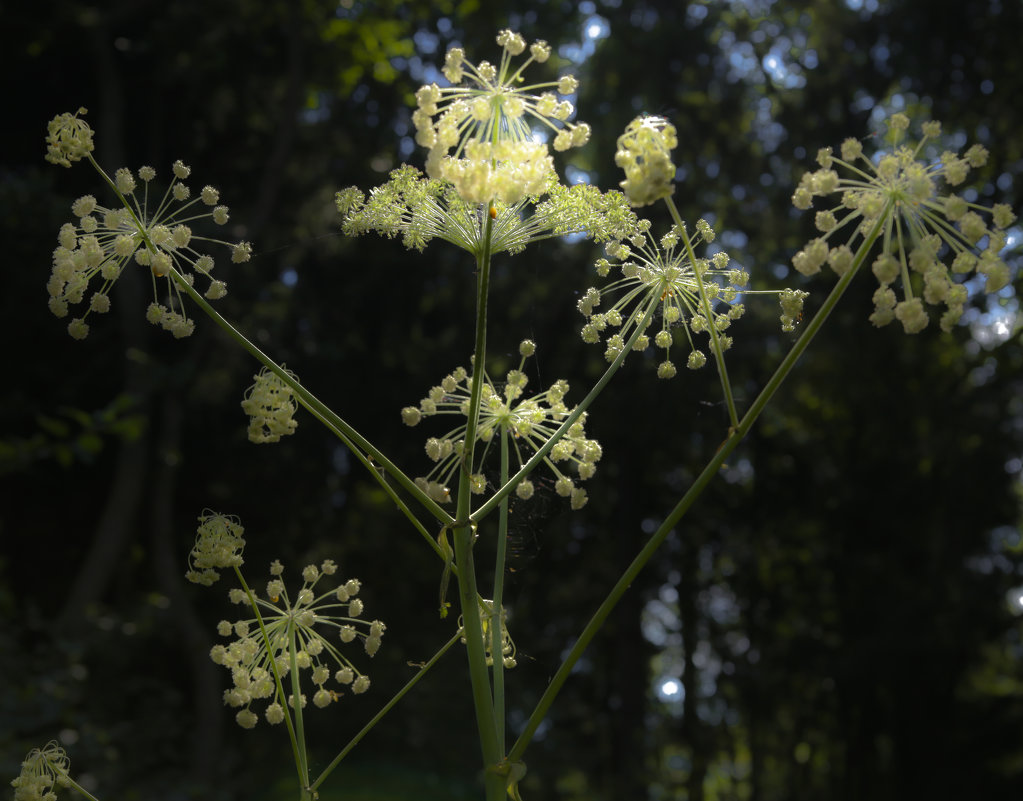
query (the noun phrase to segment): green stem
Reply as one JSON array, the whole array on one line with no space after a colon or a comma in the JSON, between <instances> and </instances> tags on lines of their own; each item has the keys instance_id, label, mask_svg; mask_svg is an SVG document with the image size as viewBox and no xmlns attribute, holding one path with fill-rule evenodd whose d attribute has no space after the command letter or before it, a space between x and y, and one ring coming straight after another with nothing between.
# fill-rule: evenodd
<instances>
[{"instance_id":1,"label":"green stem","mask_svg":"<svg viewBox=\"0 0 1023 801\"><path fill-rule=\"evenodd\" d=\"M169 272L175 284L189 296L212 320L244 349L276 375L295 392L303 406L341 439L344 443L379 480L380 476L373 467L373 461L378 463L403 487L415 497L441 524L449 524L452 519L436 502L431 499L395 465L352 427L307 390L291 375L265 354L215 310L172 266ZM147 250L156 252L146 228L139 219L132 205L128 202L115 183L93 158L91 154L87 154L88 160L116 195L131 216ZM386 483L380 482L394 499L396 496Z\"/></svg>"},{"instance_id":2,"label":"green stem","mask_svg":"<svg viewBox=\"0 0 1023 801\"><path fill-rule=\"evenodd\" d=\"M314 793L346 756L380 721L422 678L440 659L446 652L458 642L462 635L461 629L455 633L453 637L435 653L428 662L422 665L416 673L344 747L322 772L308 789Z\"/></svg>"},{"instance_id":3,"label":"green stem","mask_svg":"<svg viewBox=\"0 0 1023 801\"><path fill-rule=\"evenodd\" d=\"M304 726L299 668L297 664L297 650L295 625L294 620L288 619L288 641L293 703L292 707L295 719L295 728L300 762L299 766L300 780L300 787L307 791L309 785L309 777L308 758L304 735Z\"/></svg>"},{"instance_id":4,"label":"green stem","mask_svg":"<svg viewBox=\"0 0 1023 801\"><path fill-rule=\"evenodd\" d=\"M293 751L293 756L298 773L300 786L304 787L307 779L303 774L301 752L284 691L281 677L274 653L275 649L269 638L255 595L248 585L240 571L239 567L235 566L234 570L242 589L246 594L255 615L266 650L275 682L276 697L286 713L284 719Z\"/></svg>"},{"instance_id":5,"label":"green stem","mask_svg":"<svg viewBox=\"0 0 1023 801\"><path fill-rule=\"evenodd\" d=\"M714 316L701 273L697 266L696 256L685 226L671 197L669 196L664 199L679 231L696 280L702 311L707 323L707 327L726 404L728 409L730 424L734 429L738 424L738 417L728 375L723 349L720 342Z\"/></svg>"},{"instance_id":6,"label":"green stem","mask_svg":"<svg viewBox=\"0 0 1023 801\"><path fill-rule=\"evenodd\" d=\"M353 445L343 433L321 416L317 410L304 405L308 412L318 419L323 425L340 439L373 476L398 509L402 512L413 526L441 559L446 559L445 554L436 540L427 530L423 523L416 516L387 480L385 471L377 467L373 461Z\"/></svg>"},{"instance_id":7,"label":"green stem","mask_svg":"<svg viewBox=\"0 0 1023 801\"><path fill-rule=\"evenodd\" d=\"M503 612L503 587L506 563L509 501L507 495L502 501L499 508L498 529L493 592L493 610L490 623L494 705L497 733L500 753L504 755L505 743L505 690L503 652L504 617ZM509 458L508 432L506 428L501 430L500 479L502 486L508 482Z\"/></svg>"},{"instance_id":8,"label":"green stem","mask_svg":"<svg viewBox=\"0 0 1023 801\"><path fill-rule=\"evenodd\" d=\"M822 326L860 268L882 229L887 208L860 246L849 269L840 279L742 419L724 442L693 484L636 556L589 621L549 684L508 755L509 762L518 762L581 655L638 574L709 483L715 477L727 458L748 432Z\"/></svg>"},{"instance_id":9,"label":"green stem","mask_svg":"<svg viewBox=\"0 0 1023 801\"><path fill-rule=\"evenodd\" d=\"M207 315L239 345L291 388L303 406L311 412L344 442L372 472L377 473L372 468L373 463L378 464L404 489L412 495L442 524L452 523L452 517L434 501L425 495L423 491L370 442L317 398L291 375L265 354L225 319L172 267L171 274L177 284ZM363 458L361 454L368 454L370 459Z\"/></svg>"},{"instance_id":10,"label":"green stem","mask_svg":"<svg viewBox=\"0 0 1023 801\"><path fill-rule=\"evenodd\" d=\"M488 213L484 238L484 247L477 259L477 302L475 344L472 371L472 383L456 502L456 521L452 524L463 632L469 668L472 693L482 753L488 801L502 801L504 788L487 768L498 764L504 754L500 749L480 614L473 553L476 526L468 519L471 505L470 480L474 463L475 443L484 378L487 343L487 305L491 263L491 246L493 222Z\"/></svg>"},{"instance_id":11,"label":"green stem","mask_svg":"<svg viewBox=\"0 0 1023 801\"><path fill-rule=\"evenodd\" d=\"M79 793L90 801L100 801L72 778L68 773L55 768L57 771L67 783L67 785ZM51 763L50 767L54 767Z\"/></svg>"}]
</instances>

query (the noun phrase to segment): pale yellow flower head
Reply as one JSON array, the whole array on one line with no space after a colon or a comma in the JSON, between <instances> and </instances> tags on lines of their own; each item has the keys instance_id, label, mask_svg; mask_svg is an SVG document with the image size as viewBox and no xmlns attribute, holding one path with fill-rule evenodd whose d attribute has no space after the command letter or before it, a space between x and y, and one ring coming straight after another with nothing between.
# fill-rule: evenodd
<instances>
[{"instance_id":1,"label":"pale yellow flower head","mask_svg":"<svg viewBox=\"0 0 1023 801\"><path fill-rule=\"evenodd\" d=\"M815 214L815 224L821 235L807 243L793 258L793 266L804 275L816 274L825 263L841 276L854 264L854 256L871 230L880 225L880 252L871 264L878 283L871 322L880 327L898 319L907 333L917 333L927 326L929 317L924 304L946 307L939 321L942 329L949 332L961 316L969 293L961 278L974 273L984 278L983 292L997 293L1010 282L1010 271L1000 255L1007 241L1005 230L1016 218L1007 204L983 206L954 191L974 168L983 167L989 154L982 145L973 145L961 155L947 150L934 157L931 145L942 137L940 122L923 122L917 142L907 141L909 118L897 112L889 120L885 140L891 148L871 158L864 152L864 141L851 138L842 143L838 156L826 147L817 154L820 169L804 174L791 200L797 209L809 209L816 198L837 194L836 204Z\"/></svg>"},{"instance_id":2,"label":"pale yellow flower head","mask_svg":"<svg viewBox=\"0 0 1023 801\"><path fill-rule=\"evenodd\" d=\"M527 51L525 40L518 34L504 29L496 39L503 50L498 66L485 61L475 64L467 60L461 47L448 50L443 74L454 85L443 88L434 83L421 87L416 95L418 107L412 118L417 131L416 142L429 149L425 168L430 177L451 180L465 199L483 203L496 198L510 204L543 188L553 167L544 138L551 133L555 150L561 151L587 143L590 133L589 125L569 121L575 107L565 97L578 89L577 79L567 74L554 81L527 83L522 76L529 63L547 61L551 48L542 40L532 44L524 61L515 68L513 59ZM542 133L535 135L534 126Z\"/></svg>"},{"instance_id":3,"label":"pale yellow flower head","mask_svg":"<svg viewBox=\"0 0 1023 801\"><path fill-rule=\"evenodd\" d=\"M671 151L678 145L675 127L662 117L643 115L633 120L618 139L615 163L626 172L626 179L621 182L622 189L634 207L649 205L672 194L676 169L671 159Z\"/></svg>"}]
</instances>

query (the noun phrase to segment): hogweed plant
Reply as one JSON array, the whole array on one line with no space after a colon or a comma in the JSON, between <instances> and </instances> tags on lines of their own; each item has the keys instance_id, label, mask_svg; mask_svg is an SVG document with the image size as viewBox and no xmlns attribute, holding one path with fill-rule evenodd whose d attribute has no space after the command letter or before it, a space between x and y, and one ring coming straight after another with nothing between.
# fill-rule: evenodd
<instances>
[{"instance_id":1,"label":"hogweed plant","mask_svg":"<svg viewBox=\"0 0 1023 801\"><path fill-rule=\"evenodd\" d=\"M1006 204L984 207L954 191L988 157L983 148L934 154L942 127L931 120L915 128L902 113L890 116L882 150L873 153L860 139L847 139L837 154L825 147L793 193L795 208L815 211L816 236L794 255L793 266L807 276L828 265L838 279L812 319L801 323L805 289L762 290L714 244L715 231L704 219L687 225L673 201L677 132L667 119L641 115L619 137L615 161L626 173L619 192L561 183L547 141L558 151L585 144L591 132L567 99L579 86L570 74L531 83L525 73L549 60L552 47L505 30L498 35L499 62L470 62L460 47L447 52L443 73L449 85L429 84L416 92L416 141L427 149L425 172L406 164L368 194L352 186L335 195L344 234L380 233L418 252L437 239L467 251L476 269L476 312L472 360L443 377L417 404L394 410L405 425L425 429L425 460L413 478L222 317L207 302L225 294L204 246L226 244L234 261L248 260L250 245L203 238L191 226L225 223L228 213L211 186L192 197L187 166L176 161L167 190L149 194L155 170L105 172L93 158L93 132L80 112L57 116L49 125L47 160L67 167L82 159L93 165L113 196L109 208L89 195L71 205L76 221L61 228L49 283L50 309L59 317L88 298L88 309L68 326L73 338L87 335L87 316L107 311L109 287L135 264L151 272L155 297L146 317L178 337L193 331L187 298L262 365L243 401L252 443L274 443L294 431L301 408L347 446L438 557L440 615L453 623L451 636L315 778L310 773L303 719L307 713L330 715L346 694L372 691L365 663L381 646L385 624L365 617L358 579L334 580L339 567L330 560L301 568L301 585L289 583L275 560L266 587L252 588L243 575L244 528L233 516L204 511L189 559L188 580L209 587L228 569L237 581L228 598L242 609L235 621L221 620L211 658L231 673L224 699L241 727L283 723L294 755L298 798L311 799L343 757L452 647L463 643L468 662L487 801L519 797L527 747L576 663L628 587L749 431L866 262L879 283L869 321L878 326L898 320L909 335L928 325L927 306L943 307L939 325L947 331L958 322L968 297L967 277L983 276L983 292L998 292L1011 278L1001 254L1014 215ZM597 482L603 447L584 432L591 407L631 354L654 347L661 355L657 377L683 381L673 356L692 371L714 362L730 422L720 447L622 574L580 634L514 741L509 743L505 708L515 656L504 595L510 497L527 501L538 491L534 476L542 470L573 511L586 509L584 482ZM488 371L488 297L493 260L514 257L530 245L567 234L581 235L604 247L588 287L577 303L583 341L603 347L608 366L592 387L576 394L564 380L533 390L523 367L539 346L523 339L519 365L496 382ZM747 303L776 294L782 331L801 333L753 403L741 411L729 383L726 359ZM17 799L53 799L56 788L75 785L64 752L52 744L29 754L14 785ZM476 544L482 540L495 552L492 587L480 588ZM662 231L635 210L663 202L673 223ZM193 286L196 272L209 282L203 295ZM452 581L459 614L448 618Z\"/></svg>"}]
</instances>

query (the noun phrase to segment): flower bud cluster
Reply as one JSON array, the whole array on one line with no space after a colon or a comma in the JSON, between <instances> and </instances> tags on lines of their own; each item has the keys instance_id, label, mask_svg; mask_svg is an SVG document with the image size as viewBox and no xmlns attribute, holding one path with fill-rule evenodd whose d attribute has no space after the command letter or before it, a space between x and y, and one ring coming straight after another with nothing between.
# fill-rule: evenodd
<instances>
[{"instance_id":1,"label":"flower bud cluster","mask_svg":"<svg viewBox=\"0 0 1023 801\"><path fill-rule=\"evenodd\" d=\"M796 325L802 317L802 311L804 302L809 293L801 290L785 289L779 293L779 302L781 309L781 316L782 330L788 332L794 331Z\"/></svg>"},{"instance_id":2,"label":"flower bud cluster","mask_svg":"<svg viewBox=\"0 0 1023 801\"><path fill-rule=\"evenodd\" d=\"M205 510L200 516L195 543L189 555L189 569L185 578L194 583L210 586L219 579L219 569L240 567L243 563L242 554L245 544L243 536L244 529L237 517Z\"/></svg>"},{"instance_id":3,"label":"flower bud cluster","mask_svg":"<svg viewBox=\"0 0 1023 801\"><path fill-rule=\"evenodd\" d=\"M563 402L569 388L567 381L559 380L544 392L525 397L528 378L522 369L526 358L535 352L535 345L527 339L520 347L522 358L519 367L508 372L504 386L498 389L484 372L476 440L485 445L476 464L481 466L492 443L506 436L519 467L548 442L571 411ZM572 509L580 509L587 501L586 490L575 485L593 476L603 451L598 441L586 438L584 413L553 447L543 461L555 476L554 488L558 495L568 498ZM436 465L427 475L416 479L416 483L434 500L444 503L450 499L448 484L456 472L464 451L467 425L463 422L441 437L430 437L426 443L426 454ZM462 368L457 368L430 391L417 407L412 406L402 409L402 419L409 426L417 425L424 416L451 415L467 418L474 378ZM486 491L487 480L480 467L475 466L470 479L470 490L479 495ZM516 496L525 501L533 496L536 487L531 479L525 479L516 486ZM572 466L574 475L569 475L564 468Z\"/></svg>"},{"instance_id":4,"label":"flower bud cluster","mask_svg":"<svg viewBox=\"0 0 1023 801\"><path fill-rule=\"evenodd\" d=\"M69 787L73 784L68 774L70 763L65 751L54 740L41 749L33 748L22 763L20 773L10 784L15 788L14 801L54 801L57 797L53 787Z\"/></svg>"},{"instance_id":5,"label":"flower bud cluster","mask_svg":"<svg viewBox=\"0 0 1023 801\"><path fill-rule=\"evenodd\" d=\"M254 377L255 382L247 391L241 403L242 410L251 418L248 428L248 437L251 442L258 444L277 442L281 437L294 433L297 427L297 421L293 418L297 407L293 397L293 389L275 373L265 367ZM291 371L286 370L289 376L295 377Z\"/></svg>"},{"instance_id":6,"label":"flower bud cluster","mask_svg":"<svg viewBox=\"0 0 1023 801\"><path fill-rule=\"evenodd\" d=\"M477 256L483 252L487 224L491 223L491 252L519 253L530 243L556 235L583 234L599 242L625 238L635 229L636 217L619 191L602 192L590 185L578 184L568 187L557 183L552 173L547 175L547 183L535 193L547 197L543 200L532 196L511 204L498 199L493 202L493 221L475 200L466 200L455 188L443 181L425 178L415 167L404 165L391 172L389 180L367 196L357 188L350 187L336 194L336 205L342 216L342 229L346 236L374 232L390 237L401 235L404 246L421 251L434 237L449 242Z\"/></svg>"},{"instance_id":7,"label":"flower bud cluster","mask_svg":"<svg viewBox=\"0 0 1023 801\"><path fill-rule=\"evenodd\" d=\"M426 165L429 176L449 180L466 200L482 204L496 198L510 204L535 193L546 183L554 168L544 140L548 130L554 133L553 148L560 151L586 144L590 134L589 125L568 121L575 110L571 102L558 98L576 93L579 84L568 74L555 81L523 85L523 72L531 62L544 63L552 51L545 41L538 41L529 47L529 56L516 68L512 59L526 51L526 42L520 34L503 29L496 39L503 49L499 66L483 61L476 65L466 59L464 49L456 47L447 52L443 73L453 86L442 88L435 83L421 87L416 94L417 109L413 116L417 143L429 149ZM540 127L540 137L534 133L533 125Z\"/></svg>"},{"instance_id":8,"label":"flower bud cluster","mask_svg":"<svg viewBox=\"0 0 1023 801\"><path fill-rule=\"evenodd\" d=\"M797 209L810 209L814 198L837 194L840 200L834 207L816 212L815 223L821 235L808 243L792 258L794 267L806 276L818 272L826 262L840 276L851 268L856 248L876 225L880 225L880 252L871 265L879 284L870 321L879 327L898 319L907 333L917 333L929 323L924 303L946 307L939 324L945 332L952 329L961 316L969 293L963 280L971 273L984 277L984 292L997 293L1010 281L1009 269L1000 255L1007 242L1005 230L1016 218L1006 203L987 207L941 188L961 186L971 169L984 166L988 158L985 147L974 144L962 155L946 150L936 158L928 157L929 145L942 137L940 122L924 122L916 144L905 143L909 119L899 112L889 119L886 140L892 149L872 158L864 152L862 140L845 139L837 156L828 147L818 152L819 169L804 175L792 198ZM901 288L901 300L894 287Z\"/></svg>"},{"instance_id":9,"label":"flower bud cluster","mask_svg":"<svg viewBox=\"0 0 1023 801\"><path fill-rule=\"evenodd\" d=\"M233 686L224 693L225 704L237 709L236 720L243 728L253 728L259 719L251 707L254 701L267 701L263 715L270 724L281 723L287 713L281 693L290 682L277 689L276 678L284 679L294 668L312 684L312 703L322 709L339 700L345 689L359 695L370 688L370 677L359 670L342 652L342 646L360 640L366 654L372 657L379 649L386 625L378 620L362 620L363 602L358 596L361 586L357 579L349 579L335 588L317 593L316 587L322 579L337 573L337 565L331 560L308 565L302 571L303 582L293 599L288 593L282 578L283 566L277 561L272 563L265 599L252 592L266 636L255 617L218 623L218 634L232 638L230 643L214 645L210 659L230 670ZM240 588L230 592L232 603L251 604L250 594ZM308 700L303 692L297 700L290 692L285 703L294 710L296 702L304 708Z\"/></svg>"},{"instance_id":10,"label":"flower bud cluster","mask_svg":"<svg viewBox=\"0 0 1023 801\"><path fill-rule=\"evenodd\" d=\"M51 163L70 168L72 163L88 156L94 149L94 133L90 126L80 117L88 112L83 106L75 114L65 113L59 115L48 123L47 150L46 160Z\"/></svg>"},{"instance_id":11,"label":"flower bud cluster","mask_svg":"<svg viewBox=\"0 0 1023 801\"><path fill-rule=\"evenodd\" d=\"M621 353L628 338L653 309L660 315L660 329L652 338L644 332L636 341L632 348L642 352L652 344L664 351L665 357L658 367L658 377L670 378L676 375L675 365L669 358L676 331L682 331L689 344L688 368L697 369L707 362L706 356L694 343L692 334L706 333L711 325L715 327L722 350L731 346L731 337L725 334L732 322L744 313L745 308L738 300L750 278L744 270L729 266L729 257L723 250L691 262L679 229L675 226L657 242L651 237L649 220L640 220L637 232L624 242L612 242L606 248L608 257L596 261L597 274L603 278L615 271L621 276L601 289L589 288L576 305L587 321L581 331L582 340L595 345L605 337L605 357L610 362ZM709 244L715 240L715 233L708 223L700 219L690 245ZM713 311L709 320L701 303L698 276ZM607 311L597 311L608 294L620 295Z\"/></svg>"},{"instance_id":12,"label":"flower bud cluster","mask_svg":"<svg viewBox=\"0 0 1023 801\"><path fill-rule=\"evenodd\" d=\"M630 122L625 131L618 139L614 163L625 171L627 177L620 184L633 207L649 205L672 194L676 168L671 159L671 152L678 144L675 127L662 117L643 115Z\"/></svg>"},{"instance_id":13,"label":"flower bud cluster","mask_svg":"<svg viewBox=\"0 0 1023 801\"><path fill-rule=\"evenodd\" d=\"M172 165L172 180L158 202L151 202L149 189L157 172L146 165L134 173L123 167L109 180L122 204L115 208L104 207L90 194L76 199L71 209L76 221L64 224L59 231L50 278L47 284L50 311L59 318L67 317L71 307L87 301L85 313L72 319L67 328L72 338L83 339L89 332L88 315L106 313L111 308L110 291L129 263L148 268L155 278L167 280L167 302L155 296L145 318L180 338L193 333L194 323L184 314L179 288L171 278L174 271L190 286L194 281L194 271L210 281L204 296L215 301L228 292L224 281L212 278L214 258L197 250L199 243L224 245L231 249L233 263L249 261L252 246L245 242L235 244L194 234L192 224L209 218L217 225L225 225L229 218L228 207L219 204L219 191L208 185L194 196L187 182L191 169L179 160ZM68 166L92 150L92 132L84 122L65 113L51 122L48 160Z\"/></svg>"}]
</instances>

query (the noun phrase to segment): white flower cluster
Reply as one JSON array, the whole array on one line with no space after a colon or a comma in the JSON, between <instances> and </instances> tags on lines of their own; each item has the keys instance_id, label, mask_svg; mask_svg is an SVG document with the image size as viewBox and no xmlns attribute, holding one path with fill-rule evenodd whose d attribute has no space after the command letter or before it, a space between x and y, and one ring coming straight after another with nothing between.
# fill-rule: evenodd
<instances>
[{"instance_id":1,"label":"white flower cluster","mask_svg":"<svg viewBox=\"0 0 1023 801\"><path fill-rule=\"evenodd\" d=\"M876 225L880 225L882 248L871 268L880 285L874 295L874 311L869 320L879 327L898 319L907 333L918 333L929 323L924 303L945 306L939 325L949 332L961 318L969 292L960 279L972 272L984 277L984 292L996 293L1008 284L1011 274L1000 254L1007 241L1005 230L1016 219L1007 203L987 207L968 200L966 194L942 193L940 183L953 187L963 184L970 169L984 166L989 155L982 145L973 145L961 156L951 151L943 151L938 158L929 158L926 147L942 137L940 122L924 122L915 145L905 143L909 117L898 112L889 119L886 140L892 149L873 159L864 153L862 141L850 138L842 143L839 156L826 147L817 154L820 169L804 174L792 198L795 208L808 210L816 197L839 195L837 206L816 212L815 223L821 235L807 243L793 258L793 266L806 276L818 272L826 262L839 276L850 270L856 248ZM901 301L892 287L901 284ZM834 242L840 235L846 237L842 245ZM991 218L990 225L983 220L984 213Z\"/></svg>"},{"instance_id":2,"label":"white flower cluster","mask_svg":"<svg viewBox=\"0 0 1023 801\"><path fill-rule=\"evenodd\" d=\"M14 801L55 801L57 797L54 788L75 786L69 775L70 761L64 749L53 740L41 749L33 748L22 762L20 773L10 784L14 789Z\"/></svg>"},{"instance_id":3,"label":"white flower cluster","mask_svg":"<svg viewBox=\"0 0 1023 801\"><path fill-rule=\"evenodd\" d=\"M419 144L429 149L426 166L429 177L442 178L453 184L464 199L481 204L496 199L510 205L525 197L539 195L544 189L554 168L546 143L546 128L554 133L553 148L560 151L585 144L590 134L589 125L568 121L574 110L572 103L557 96L573 95L579 86L575 78L568 74L553 82L523 84L523 72L530 63L547 61L551 51L546 42L536 41L529 49L529 57L515 69L511 61L526 50L525 40L518 33L502 30L496 40L504 48L499 66L483 61L476 65L466 59L463 48L452 48L446 55L444 76L455 85L443 88L435 84L423 86L416 94L418 108L413 116Z\"/></svg>"},{"instance_id":4,"label":"white flower cluster","mask_svg":"<svg viewBox=\"0 0 1023 801\"><path fill-rule=\"evenodd\" d=\"M610 362L622 352L631 333L646 319L652 319L651 306L660 311L661 327L652 339L653 345L665 351L665 358L658 366L658 377L671 379L678 371L668 356L675 339L673 332L680 329L688 341L690 350L686 365L691 369L702 367L707 361L705 353L695 346L692 334L706 332L713 325L723 350L731 346L731 338L724 333L744 312L744 305L738 301L750 277L742 268L729 267L729 256L721 250L706 258L690 259L690 247L713 242L716 233L703 218L696 223L696 233L688 247L684 247L683 232L674 225L657 243L650 232L650 220L640 220L639 231L624 242L612 242L606 249L609 257L596 262L599 277L608 277L615 268L622 275L601 289L589 288L576 305L587 321L581 330L582 340L594 345L606 338L605 358ZM651 336L644 333L634 343L633 350L644 351L651 345ZM605 296L611 294L619 296L609 308L599 312ZM705 314L700 295L701 284L711 310L711 320Z\"/></svg>"},{"instance_id":5,"label":"white flower cluster","mask_svg":"<svg viewBox=\"0 0 1023 801\"><path fill-rule=\"evenodd\" d=\"M525 359L535 353L535 346L529 339L520 344L522 360L518 369L509 370L503 388L499 390L484 373L476 440L485 444L480 462L484 460L490 444L506 436L519 467L547 443L571 411L563 402L569 388L567 381L558 380L545 392L526 397L524 391L529 379L522 369ZM544 461L555 477L554 489L558 495L568 498L572 509L581 509L588 501L585 489L576 486L575 481L589 479L596 471L596 464L602 456L601 444L585 436L585 413L554 446ZM430 391L417 407L410 406L402 410L402 419L409 426L417 425L423 417L446 414L465 418L468 413L474 378L462 368L457 368ZM416 483L434 500L445 502L451 498L447 485L461 461L468 426L463 422L441 437L430 437L426 443L426 454L436 465L427 476L417 478ZM478 470L470 476L470 491L482 494L487 486L486 476ZM516 495L523 500L531 498L536 490L533 481L525 479L516 486ZM574 465L576 478L566 474L563 466Z\"/></svg>"},{"instance_id":6,"label":"white flower cluster","mask_svg":"<svg viewBox=\"0 0 1023 801\"><path fill-rule=\"evenodd\" d=\"M246 543L243 537L244 529L237 517L205 510L199 518L195 543L189 555L189 570L186 574L186 579L194 583L210 586L219 579L218 569L241 567L243 563L242 552Z\"/></svg>"},{"instance_id":7,"label":"white flower cluster","mask_svg":"<svg viewBox=\"0 0 1023 801\"><path fill-rule=\"evenodd\" d=\"M293 434L297 427L297 422L294 418L296 407L292 388L275 373L264 367L254 378L255 382L248 390L241 404L242 409L250 418L248 429L248 437L251 442L258 444L278 442L281 437ZM293 378L293 372L285 370Z\"/></svg>"},{"instance_id":8,"label":"white flower cluster","mask_svg":"<svg viewBox=\"0 0 1023 801\"><path fill-rule=\"evenodd\" d=\"M204 295L212 301L223 297L227 291L225 282L211 278L215 260L195 249L198 242L222 244L231 248L233 262L249 261L251 246L244 242L233 244L196 235L190 225L207 218L219 225L227 224L229 216L228 207L219 204L219 191L207 185L194 198L186 180L191 170L179 160L172 165L173 179L154 209L150 204L149 187L156 174L152 167L141 167L135 175L124 167L116 171L112 182L124 204L116 208L103 207L92 194L80 197L71 206L78 223L65 223L58 233L58 246L53 253L53 266L47 288L51 313L60 318L67 317L70 306L82 303L88 295L88 308L82 316L74 318L67 328L72 337L82 340L88 333L87 317L90 313L103 314L111 308L109 292L130 261L148 268L154 277L166 279L172 300L170 308L156 299L147 310L147 320L180 338L192 333L195 324L183 314L177 287L169 277L173 268L190 284L194 279L193 270L211 281Z\"/></svg>"},{"instance_id":9,"label":"white flower cluster","mask_svg":"<svg viewBox=\"0 0 1023 801\"><path fill-rule=\"evenodd\" d=\"M665 119L657 116L644 115L632 120L618 140L614 163L625 171L626 177L620 185L634 207L649 205L672 194L676 168L671 159L671 151L678 145L675 127Z\"/></svg>"},{"instance_id":10,"label":"white flower cluster","mask_svg":"<svg viewBox=\"0 0 1023 801\"><path fill-rule=\"evenodd\" d=\"M309 564L302 571L303 583L292 600L282 579L283 567L278 560L272 563L265 598L255 597L266 634L265 638L256 618L219 622L218 634L234 638L230 643L214 645L210 659L231 671L232 687L224 692L225 704L238 709L235 720L244 728L253 728L259 719L250 707L254 700L270 700L263 714L271 725L283 722L286 711L277 693L274 672L282 679L294 668L305 671L315 689L312 699L314 705L322 709L339 700L345 687L358 695L370 688L370 678L358 670L342 652L340 646L358 640L362 641L364 651L371 657L378 651L386 626L380 620L366 621L361 619L364 606L358 595L362 584L356 579L349 579L334 589L316 593L316 586L324 576L334 576L338 566L329 558L319 565ZM240 588L230 591L231 602L243 605L250 604L249 594ZM297 699L289 693L286 703L294 709ZM302 693L298 702L303 708L306 704L306 696ZM336 688L327 686L332 678Z\"/></svg>"}]
</instances>

